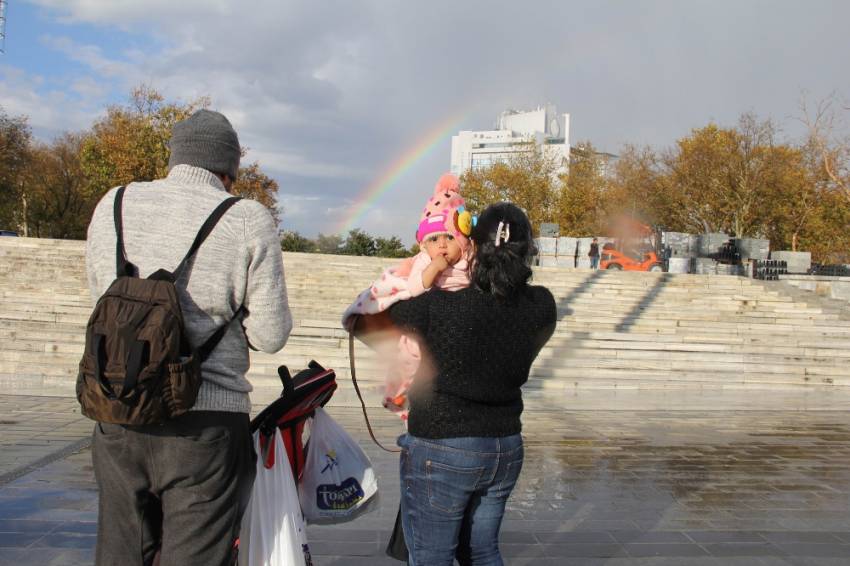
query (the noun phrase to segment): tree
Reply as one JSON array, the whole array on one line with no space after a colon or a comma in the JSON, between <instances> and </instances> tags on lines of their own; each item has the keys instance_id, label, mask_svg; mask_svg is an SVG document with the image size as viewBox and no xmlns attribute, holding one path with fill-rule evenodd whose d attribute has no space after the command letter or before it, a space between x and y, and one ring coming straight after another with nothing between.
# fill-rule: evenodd
<instances>
[{"instance_id":1,"label":"tree","mask_svg":"<svg viewBox=\"0 0 850 566\"><path fill-rule=\"evenodd\" d=\"M203 97L187 103L167 102L162 95L152 88L142 85L133 90L128 104L124 106L112 106L108 108L106 117L95 123L90 134L82 141L81 158L83 172L90 185L89 192L97 199L112 187L136 181L149 181L167 176L170 153L168 145L174 124L186 118L198 109L209 107L210 99ZM239 178L233 188L234 194L256 200L267 207L278 224L279 220L277 201L278 183L262 172L258 162L239 169Z\"/></svg>"},{"instance_id":2,"label":"tree","mask_svg":"<svg viewBox=\"0 0 850 566\"><path fill-rule=\"evenodd\" d=\"M571 151L571 159L568 173L563 177L555 207L556 211L554 218L560 227L561 234L573 236L587 236L601 233L605 230L604 205L607 187L604 169L606 163L590 142L583 142Z\"/></svg>"},{"instance_id":3,"label":"tree","mask_svg":"<svg viewBox=\"0 0 850 566\"><path fill-rule=\"evenodd\" d=\"M107 116L94 124L91 132L82 143L81 160L84 174L91 185L90 191L98 197L114 186L124 185L134 181L149 181L166 176L170 152L168 146L174 124L186 118L198 109L209 105L209 99L203 98L187 103L166 102L163 96L152 88L142 85L132 91L128 106L110 106L107 110Z\"/></svg>"},{"instance_id":4,"label":"tree","mask_svg":"<svg viewBox=\"0 0 850 566\"><path fill-rule=\"evenodd\" d=\"M279 189L278 184L275 180L264 174L260 169L258 162L255 162L246 167L240 167L237 181L232 185L231 193L238 196L255 200L259 202L268 208L274 219L276 225L280 224L279 211L277 201L277 194Z\"/></svg>"},{"instance_id":5,"label":"tree","mask_svg":"<svg viewBox=\"0 0 850 566\"><path fill-rule=\"evenodd\" d=\"M726 232L738 237L759 235L763 233L766 204L778 195L776 183L782 180L776 168L781 165L781 157L777 155L786 148L777 149L774 137L775 127L770 120L760 122L752 114L744 114L735 129L723 128L713 124L692 131L690 136L680 139L673 150L666 152L662 158L667 178L660 184L669 205L665 209L670 225L692 232Z\"/></svg>"},{"instance_id":6,"label":"tree","mask_svg":"<svg viewBox=\"0 0 850 566\"><path fill-rule=\"evenodd\" d=\"M338 234L326 235L320 233L315 241L318 253L329 254L341 254L342 253L343 240Z\"/></svg>"},{"instance_id":7,"label":"tree","mask_svg":"<svg viewBox=\"0 0 850 566\"><path fill-rule=\"evenodd\" d=\"M407 257L408 251L398 237L393 236L388 238L379 237L375 238L375 246L376 250L375 255L380 257L397 258Z\"/></svg>"},{"instance_id":8,"label":"tree","mask_svg":"<svg viewBox=\"0 0 850 566\"><path fill-rule=\"evenodd\" d=\"M295 231L284 231L281 238L281 247L282 251L291 252L295 252L310 253L315 251L316 246L314 242Z\"/></svg>"},{"instance_id":9,"label":"tree","mask_svg":"<svg viewBox=\"0 0 850 566\"><path fill-rule=\"evenodd\" d=\"M342 248L342 253L346 255L367 256L372 256L376 255L377 247L374 239L367 233L359 229L352 229L349 233Z\"/></svg>"},{"instance_id":10,"label":"tree","mask_svg":"<svg viewBox=\"0 0 850 566\"><path fill-rule=\"evenodd\" d=\"M816 163L816 152L810 147L797 148L783 145L774 147L770 154L769 181L773 193L769 205L763 207L762 232L772 243L775 249L788 249L797 252L802 240L807 239L809 229L818 211L820 201L824 192L823 175L818 179L818 169Z\"/></svg>"},{"instance_id":11,"label":"tree","mask_svg":"<svg viewBox=\"0 0 850 566\"><path fill-rule=\"evenodd\" d=\"M24 185L28 201L27 220L31 235L38 237L78 239L85 239L88 222L96 202L82 173L80 158L80 151L82 136L78 134L64 134L48 145L40 144L32 148L32 165L25 179Z\"/></svg>"},{"instance_id":12,"label":"tree","mask_svg":"<svg viewBox=\"0 0 850 566\"><path fill-rule=\"evenodd\" d=\"M815 208L808 226L801 236L800 241L800 247L812 252L813 260L820 263L843 264L850 264L850 232L847 228L850 224L850 206L845 195L841 192L832 190L823 193Z\"/></svg>"},{"instance_id":13,"label":"tree","mask_svg":"<svg viewBox=\"0 0 850 566\"><path fill-rule=\"evenodd\" d=\"M0 228L24 226L36 236L62 238L83 238L94 207L106 191L113 187L136 181L149 181L166 176L170 152L168 146L173 125L199 108L209 106L209 99L201 98L189 103L166 102L163 96L149 87L141 86L132 91L128 105L108 107L107 116L96 122L90 131L63 135L48 144L33 144L29 127L24 117L9 117L0 107ZM277 203L278 183L262 172L259 163L255 162L240 169L239 180L233 185L233 193L254 199L266 206L277 222L280 218Z\"/></svg>"},{"instance_id":14,"label":"tree","mask_svg":"<svg viewBox=\"0 0 850 566\"><path fill-rule=\"evenodd\" d=\"M800 107L802 115L801 120L808 130L807 144L815 151L819 159L819 167L829 180L832 189L841 193L848 202L850 202L850 139L842 138L837 135L842 117L835 108L839 105L835 93L818 102L814 109L810 109L804 96L801 100ZM850 110L846 105L843 110Z\"/></svg>"},{"instance_id":15,"label":"tree","mask_svg":"<svg viewBox=\"0 0 850 566\"><path fill-rule=\"evenodd\" d=\"M660 225L674 231L677 226L672 226L668 185L668 181L661 166L658 155L652 148L625 145L614 165L611 177L608 182L607 193L604 202L606 218L632 217L650 225Z\"/></svg>"},{"instance_id":16,"label":"tree","mask_svg":"<svg viewBox=\"0 0 850 566\"><path fill-rule=\"evenodd\" d=\"M6 114L0 106L0 228L7 229L16 229L20 226L25 226L24 211L26 197L22 191L23 176L29 164L31 156L30 151L31 131L26 117L21 116L13 117Z\"/></svg>"},{"instance_id":17,"label":"tree","mask_svg":"<svg viewBox=\"0 0 850 566\"><path fill-rule=\"evenodd\" d=\"M461 193L467 203L467 208L474 212L480 212L489 204L508 200L526 211L535 234L541 222L549 222L553 218L558 186L559 162L552 156L530 142L528 151L519 152L506 162L499 162L485 168L468 170L461 177Z\"/></svg>"}]
</instances>

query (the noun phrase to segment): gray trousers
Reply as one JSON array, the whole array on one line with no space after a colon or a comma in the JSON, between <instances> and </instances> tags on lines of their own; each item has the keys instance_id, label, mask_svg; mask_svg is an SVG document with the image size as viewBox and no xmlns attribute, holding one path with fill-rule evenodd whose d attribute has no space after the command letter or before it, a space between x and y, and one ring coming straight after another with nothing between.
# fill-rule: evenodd
<instances>
[{"instance_id":1,"label":"gray trousers","mask_svg":"<svg viewBox=\"0 0 850 566\"><path fill-rule=\"evenodd\" d=\"M148 566L158 553L160 566L195 565L213 566L234 564L236 555L234 543L238 537L242 515L248 503L255 475L255 455L247 413L199 412L189 413L161 425L125 426L100 423L95 425L92 453L95 474L100 491L96 559L97 566Z\"/></svg>"}]
</instances>

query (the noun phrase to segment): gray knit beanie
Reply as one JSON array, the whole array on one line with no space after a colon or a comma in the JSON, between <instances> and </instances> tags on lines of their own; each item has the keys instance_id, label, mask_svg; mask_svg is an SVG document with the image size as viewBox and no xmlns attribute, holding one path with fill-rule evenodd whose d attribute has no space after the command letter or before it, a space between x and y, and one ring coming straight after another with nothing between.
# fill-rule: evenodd
<instances>
[{"instance_id":1,"label":"gray knit beanie","mask_svg":"<svg viewBox=\"0 0 850 566\"><path fill-rule=\"evenodd\" d=\"M169 170L177 165L184 164L199 167L218 174L226 174L236 181L241 154L241 149L237 135L227 118L219 112L201 109L186 119L177 123L173 126L171 139L169 145L171 152L168 166Z\"/></svg>"}]
</instances>

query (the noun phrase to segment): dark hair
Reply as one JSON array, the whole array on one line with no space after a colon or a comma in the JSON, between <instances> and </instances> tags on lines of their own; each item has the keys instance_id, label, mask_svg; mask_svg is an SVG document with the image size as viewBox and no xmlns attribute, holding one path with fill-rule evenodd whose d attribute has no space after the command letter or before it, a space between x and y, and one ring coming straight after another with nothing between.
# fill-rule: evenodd
<instances>
[{"instance_id":1,"label":"dark hair","mask_svg":"<svg viewBox=\"0 0 850 566\"><path fill-rule=\"evenodd\" d=\"M481 214L471 235L475 248L471 277L472 286L482 292L491 294L501 300L509 300L515 298L526 286L532 275L531 262L537 251L532 235L531 225L525 213L516 205L506 202L489 205ZM505 242L505 236L508 232L509 236ZM500 235L500 223L503 227Z\"/></svg>"}]
</instances>

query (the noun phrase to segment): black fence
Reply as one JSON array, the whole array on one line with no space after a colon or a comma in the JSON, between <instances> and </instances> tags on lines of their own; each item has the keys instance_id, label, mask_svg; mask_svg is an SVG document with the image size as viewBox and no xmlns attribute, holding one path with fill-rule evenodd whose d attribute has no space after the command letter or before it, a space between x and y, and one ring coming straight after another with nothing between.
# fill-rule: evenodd
<instances>
[{"instance_id":1,"label":"black fence","mask_svg":"<svg viewBox=\"0 0 850 566\"><path fill-rule=\"evenodd\" d=\"M716 254L712 254L712 258L718 262L724 264L741 265L741 255L737 248L734 240L730 240L721 246Z\"/></svg>"},{"instance_id":2,"label":"black fence","mask_svg":"<svg viewBox=\"0 0 850 566\"><path fill-rule=\"evenodd\" d=\"M850 276L850 269L845 265L839 264L835 265L813 264L811 268L808 272L809 275L832 276L846 277Z\"/></svg>"},{"instance_id":3,"label":"black fence","mask_svg":"<svg viewBox=\"0 0 850 566\"><path fill-rule=\"evenodd\" d=\"M787 266L787 262L783 260L755 260L753 267L753 278L761 280L778 280L780 275L788 274Z\"/></svg>"}]
</instances>

